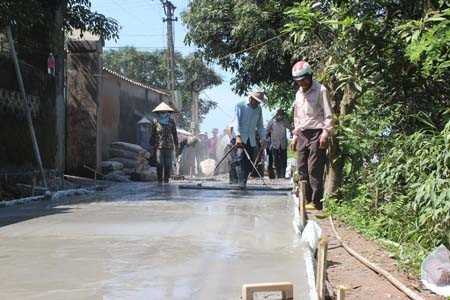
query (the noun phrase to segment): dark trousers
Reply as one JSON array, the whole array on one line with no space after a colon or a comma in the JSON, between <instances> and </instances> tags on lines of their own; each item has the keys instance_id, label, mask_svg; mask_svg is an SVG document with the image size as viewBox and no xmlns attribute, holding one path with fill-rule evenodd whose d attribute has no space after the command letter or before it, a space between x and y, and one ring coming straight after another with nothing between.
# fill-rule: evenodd
<instances>
[{"instance_id":1,"label":"dark trousers","mask_svg":"<svg viewBox=\"0 0 450 300\"><path fill-rule=\"evenodd\" d=\"M229 182L230 184L234 184L238 183L238 177L236 171L236 150L232 150L229 154L227 159L228 161L229 178ZM231 145L227 145L226 150L227 151L229 151L231 149L232 145L230 144ZM234 144L234 141L231 142Z\"/></svg>"},{"instance_id":2,"label":"dark trousers","mask_svg":"<svg viewBox=\"0 0 450 300\"><path fill-rule=\"evenodd\" d=\"M267 150L268 160L268 165L267 170L268 168L268 174L270 179L274 179L276 178L273 166L274 162L273 161L273 157L272 150L271 148L268 152Z\"/></svg>"},{"instance_id":3,"label":"dark trousers","mask_svg":"<svg viewBox=\"0 0 450 300\"><path fill-rule=\"evenodd\" d=\"M253 169L253 167L244 150L245 147L245 149L249 155L252 162L255 160L256 152L256 147L252 147L249 140L247 140L247 143L243 144L236 149L236 160L237 174L240 181L241 177L244 180L245 184L250 173Z\"/></svg>"},{"instance_id":4,"label":"dark trousers","mask_svg":"<svg viewBox=\"0 0 450 300\"><path fill-rule=\"evenodd\" d=\"M281 146L278 149L274 148L271 150L273 158L273 164L274 162L277 178L284 178L286 177L287 159L287 149L282 149Z\"/></svg>"},{"instance_id":5,"label":"dark trousers","mask_svg":"<svg viewBox=\"0 0 450 300\"><path fill-rule=\"evenodd\" d=\"M173 149L171 148L159 148L156 153L157 159L157 174L158 182L162 182L163 181L167 183L169 181L172 165L173 153Z\"/></svg>"},{"instance_id":6,"label":"dark trousers","mask_svg":"<svg viewBox=\"0 0 450 300\"><path fill-rule=\"evenodd\" d=\"M322 131L321 129L309 129L301 132L298 138L298 168L300 179L307 181L306 188L306 199L308 203L313 202L317 208L322 209L322 200L324 191L323 184L323 179L326 155L326 149L319 149L319 142Z\"/></svg>"}]
</instances>

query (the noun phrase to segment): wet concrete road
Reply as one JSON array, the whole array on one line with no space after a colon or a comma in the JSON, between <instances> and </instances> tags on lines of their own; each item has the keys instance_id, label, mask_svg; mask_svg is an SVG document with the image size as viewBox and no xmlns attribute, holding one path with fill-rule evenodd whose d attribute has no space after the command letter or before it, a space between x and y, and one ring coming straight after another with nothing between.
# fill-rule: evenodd
<instances>
[{"instance_id":1,"label":"wet concrete road","mask_svg":"<svg viewBox=\"0 0 450 300\"><path fill-rule=\"evenodd\" d=\"M174 184L163 186L145 183L119 184L95 196L74 198L56 201L46 201L0 208L0 299L210 299L240 299L242 284L262 282L293 281L296 299L307 299L306 278L301 250L295 247L296 239L291 223L293 218L293 205L288 192L234 191L180 190Z\"/></svg>"}]
</instances>

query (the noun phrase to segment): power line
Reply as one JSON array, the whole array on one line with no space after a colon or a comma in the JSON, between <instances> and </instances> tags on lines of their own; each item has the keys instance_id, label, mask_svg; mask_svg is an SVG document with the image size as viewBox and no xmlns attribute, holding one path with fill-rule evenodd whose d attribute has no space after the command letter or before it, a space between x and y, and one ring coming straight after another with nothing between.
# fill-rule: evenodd
<instances>
[{"instance_id":1,"label":"power line","mask_svg":"<svg viewBox=\"0 0 450 300\"><path fill-rule=\"evenodd\" d=\"M209 100L217 103L217 108L224 113L227 117L232 118L232 115L231 115L223 109L220 107L219 103L215 101L210 97L205 93L207 92L202 91L202 94L206 96Z\"/></svg>"},{"instance_id":2,"label":"power line","mask_svg":"<svg viewBox=\"0 0 450 300\"><path fill-rule=\"evenodd\" d=\"M159 37L163 35L161 34L147 34L141 33L138 33L134 34L121 34L121 36L129 36L134 37L143 36L147 37L151 36L155 36Z\"/></svg>"},{"instance_id":3,"label":"power line","mask_svg":"<svg viewBox=\"0 0 450 300\"><path fill-rule=\"evenodd\" d=\"M284 32L263 42L260 43L247 48L236 52L235 53L231 53L222 57L219 58L219 60L230 57L230 56L239 54L258 47L263 45L275 39L280 37L281 36L285 35L289 32Z\"/></svg>"},{"instance_id":4,"label":"power line","mask_svg":"<svg viewBox=\"0 0 450 300\"><path fill-rule=\"evenodd\" d=\"M150 26L144 22L128 11L128 9L123 6L115 0L112 1L118 6L125 12L130 15L133 19L138 21L142 24L147 28L150 28Z\"/></svg>"},{"instance_id":5,"label":"power line","mask_svg":"<svg viewBox=\"0 0 450 300\"><path fill-rule=\"evenodd\" d=\"M128 48L145 49L158 49L162 50L167 49L167 47L161 46L162 47L152 46L136 46L130 45L128 46L106 46L103 48L110 49L117 49ZM196 48L190 47L175 47L175 49L194 49Z\"/></svg>"}]
</instances>

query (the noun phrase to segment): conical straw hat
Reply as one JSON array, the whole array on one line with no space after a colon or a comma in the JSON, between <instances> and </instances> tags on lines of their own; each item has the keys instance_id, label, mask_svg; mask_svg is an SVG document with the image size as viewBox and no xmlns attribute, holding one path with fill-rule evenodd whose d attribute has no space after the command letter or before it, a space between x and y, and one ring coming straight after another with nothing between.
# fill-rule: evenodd
<instances>
[{"instance_id":1,"label":"conical straw hat","mask_svg":"<svg viewBox=\"0 0 450 300\"><path fill-rule=\"evenodd\" d=\"M174 111L169 105L164 102L161 102L154 110L153 108L153 112L172 112Z\"/></svg>"},{"instance_id":2,"label":"conical straw hat","mask_svg":"<svg viewBox=\"0 0 450 300\"><path fill-rule=\"evenodd\" d=\"M137 124L151 124L151 122L146 118L144 117L138 121Z\"/></svg>"}]
</instances>

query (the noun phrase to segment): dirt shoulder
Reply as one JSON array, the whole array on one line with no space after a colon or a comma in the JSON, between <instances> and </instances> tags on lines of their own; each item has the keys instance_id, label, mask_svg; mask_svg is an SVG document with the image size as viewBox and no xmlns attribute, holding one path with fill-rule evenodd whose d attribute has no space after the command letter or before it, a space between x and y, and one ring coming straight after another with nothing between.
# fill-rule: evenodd
<instances>
[{"instance_id":1,"label":"dirt shoulder","mask_svg":"<svg viewBox=\"0 0 450 300\"><path fill-rule=\"evenodd\" d=\"M348 253L340 244L335 235L332 229L329 219L320 219L316 218L314 213L308 213L308 217L318 223L329 242L328 247L328 261L327 278L335 294L337 286L344 285L349 288L346 294L346 300L359 299L409 299L406 295L397 288L381 275L377 274ZM366 240L362 235L349 228L346 224L335 221L336 229L342 240L350 247L371 262L387 271L393 276L425 299L438 300L446 299L444 297L436 295L425 288L419 279L397 271L395 259L391 258L387 250L381 245L373 241Z\"/></svg>"}]
</instances>

